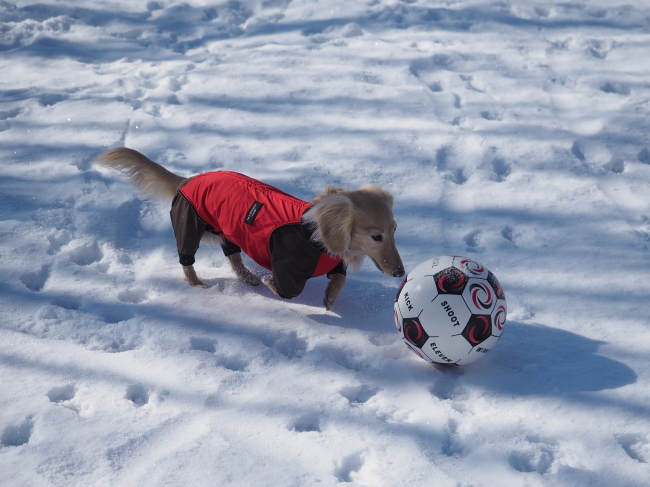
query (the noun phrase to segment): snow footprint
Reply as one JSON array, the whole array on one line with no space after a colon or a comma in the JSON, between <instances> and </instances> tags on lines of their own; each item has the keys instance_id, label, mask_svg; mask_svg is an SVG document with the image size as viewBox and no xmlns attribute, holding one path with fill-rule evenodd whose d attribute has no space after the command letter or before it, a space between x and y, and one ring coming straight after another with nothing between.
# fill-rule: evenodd
<instances>
[{"instance_id":1,"label":"snow footprint","mask_svg":"<svg viewBox=\"0 0 650 487\"><path fill-rule=\"evenodd\" d=\"M49 399L52 403L58 404L62 406L75 412L79 413L79 408L70 402L75 397L77 390L73 385L66 385L64 386L58 386L53 388L46 394Z\"/></svg>"},{"instance_id":2,"label":"snow footprint","mask_svg":"<svg viewBox=\"0 0 650 487\"><path fill-rule=\"evenodd\" d=\"M294 420L288 427L288 429L299 433L312 432L321 432L321 420L318 414L314 413L307 413Z\"/></svg>"},{"instance_id":3,"label":"snow footprint","mask_svg":"<svg viewBox=\"0 0 650 487\"><path fill-rule=\"evenodd\" d=\"M508 461L511 467L520 472L525 473L536 472L540 474L545 474L549 472L555 459L555 454L552 446L544 442L530 441L528 445L520 449L513 451L509 456Z\"/></svg>"},{"instance_id":4,"label":"snow footprint","mask_svg":"<svg viewBox=\"0 0 650 487\"><path fill-rule=\"evenodd\" d=\"M143 302L147 300L149 296L148 291L141 289L127 289L117 294L117 298L122 302L132 304L138 304Z\"/></svg>"},{"instance_id":5,"label":"snow footprint","mask_svg":"<svg viewBox=\"0 0 650 487\"><path fill-rule=\"evenodd\" d=\"M382 390L381 388L365 385L361 385L344 387L338 392L348 400L351 405L356 406L364 404Z\"/></svg>"},{"instance_id":6,"label":"snow footprint","mask_svg":"<svg viewBox=\"0 0 650 487\"><path fill-rule=\"evenodd\" d=\"M222 352L217 353L218 344L216 340L206 337L190 337L190 350L211 354L215 354L216 358L216 365L235 372L243 372L247 370L250 364L249 360L237 354L225 354ZM223 347L221 348L225 349L228 347Z\"/></svg>"},{"instance_id":7,"label":"snow footprint","mask_svg":"<svg viewBox=\"0 0 650 487\"><path fill-rule=\"evenodd\" d=\"M60 230L49 235L48 239L50 246L47 252L50 256L51 255L58 253L62 247L68 244L72 239L70 233L65 230Z\"/></svg>"},{"instance_id":8,"label":"snow footprint","mask_svg":"<svg viewBox=\"0 0 650 487\"><path fill-rule=\"evenodd\" d=\"M467 246L467 250L471 252L472 251L476 252L480 251L481 247L482 233L480 230L474 230L463 237L464 242Z\"/></svg>"},{"instance_id":9,"label":"snow footprint","mask_svg":"<svg viewBox=\"0 0 650 487\"><path fill-rule=\"evenodd\" d=\"M110 353L119 353L128 352L137 348L141 341L142 326L138 323L133 323L121 325L117 324L118 322L110 323L106 321L107 326L103 327L103 331L91 331L89 337L82 342L90 349Z\"/></svg>"},{"instance_id":10,"label":"snow footprint","mask_svg":"<svg viewBox=\"0 0 650 487\"><path fill-rule=\"evenodd\" d=\"M86 266L102 260L104 256L96 241L89 244L81 244L70 251L69 256L72 262L80 266Z\"/></svg>"},{"instance_id":11,"label":"snow footprint","mask_svg":"<svg viewBox=\"0 0 650 487\"><path fill-rule=\"evenodd\" d=\"M646 147L645 146L637 155L637 157L640 162L646 164L650 164L650 149Z\"/></svg>"},{"instance_id":12,"label":"snow footprint","mask_svg":"<svg viewBox=\"0 0 650 487\"><path fill-rule=\"evenodd\" d=\"M216 353L216 341L212 339L203 337L190 337L190 349L200 351L211 353Z\"/></svg>"},{"instance_id":13,"label":"snow footprint","mask_svg":"<svg viewBox=\"0 0 650 487\"><path fill-rule=\"evenodd\" d=\"M435 158L436 168L437 172L441 173L444 178L458 185L463 185L468 179L462 168L451 168L450 166L453 162L453 148L449 146L443 146L437 150Z\"/></svg>"},{"instance_id":14,"label":"snow footprint","mask_svg":"<svg viewBox=\"0 0 650 487\"><path fill-rule=\"evenodd\" d=\"M383 84L382 77L376 74L370 72L364 71L353 75L353 79L358 82L362 83L379 85Z\"/></svg>"},{"instance_id":15,"label":"snow footprint","mask_svg":"<svg viewBox=\"0 0 650 487\"><path fill-rule=\"evenodd\" d=\"M58 403L68 401L74 398L76 393L76 388L72 385L65 385L52 388L46 395L47 395L51 402Z\"/></svg>"},{"instance_id":16,"label":"snow footprint","mask_svg":"<svg viewBox=\"0 0 650 487\"><path fill-rule=\"evenodd\" d=\"M598 59L605 59L612 50L612 46L611 42L605 42L598 40L592 40L587 43L587 52L592 56Z\"/></svg>"},{"instance_id":17,"label":"snow footprint","mask_svg":"<svg viewBox=\"0 0 650 487\"><path fill-rule=\"evenodd\" d=\"M492 162L492 168L494 176L494 180L498 182L502 182L506 180L506 178L510 175L511 171L511 167L503 158L497 157Z\"/></svg>"},{"instance_id":18,"label":"snow footprint","mask_svg":"<svg viewBox=\"0 0 650 487\"><path fill-rule=\"evenodd\" d=\"M32 291L37 292L42 290L50 276L50 270L48 266L42 265L38 270L30 272L23 273L20 277L21 282L29 289Z\"/></svg>"},{"instance_id":19,"label":"snow footprint","mask_svg":"<svg viewBox=\"0 0 650 487\"><path fill-rule=\"evenodd\" d=\"M464 389L456 383L455 378L445 378L443 379L438 379L433 385L429 387L429 392L435 397L442 400L454 400L459 398L464 393Z\"/></svg>"},{"instance_id":20,"label":"snow footprint","mask_svg":"<svg viewBox=\"0 0 650 487\"><path fill-rule=\"evenodd\" d=\"M450 419L447 424L441 445L441 452L448 457L459 457L464 453L464 449L460 441L458 434L458 423L455 419Z\"/></svg>"},{"instance_id":21,"label":"snow footprint","mask_svg":"<svg viewBox=\"0 0 650 487\"><path fill-rule=\"evenodd\" d=\"M51 303L52 305L69 310L78 310L81 308L82 302L80 298L73 295L69 295L63 294L56 297Z\"/></svg>"},{"instance_id":22,"label":"snow footprint","mask_svg":"<svg viewBox=\"0 0 650 487\"><path fill-rule=\"evenodd\" d=\"M187 83L187 77L178 77L174 76L167 79L167 88L171 94L167 98L166 103L169 105L182 105L182 101L178 97L177 93L181 91L183 86Z\"/></svg>"},{"instance_id":23,"label":"snow footprint","mask_svg":"<svg viewBox=\"0 0 650 487\"><path fill-rule=\"evenodd\" d=\"M462 185L467 182L468 178L462 168L457 168L445 174L445 178L457 185Z\"/></svg>"},{"instance_id":24,"label":"snow footprint","mask_svg":"<svg viewBox=\"0 0 650 487\"><path fill-rule=\"evenodd\" d=\"M221 355L217 357L217 361L218 365L229 370L236 372L242 372L246 371L251 362L239 356L235 355Z\"/></svg>"},{"instance_id":25,"label":"snow footprint","mask_svg":"<svg viewBox=\"0 0 650 487\"><path fill-rule=\"evenodd\" d=\"M98 307L95 312L105 323L110 324L115 324L130 320L136 316L134 311L130 308L117 306L110 307ZM122 345L124 342L122 340Z\"/></svg>"},{"instance_id":26,"label":"snow footprint","mask_svg":"<svg viewBox=\"0 0 650 487\"><path fill-rule=\"evenodd\" d=\"M608 149L604 145L584 140L576 140L571 147L571 153L576 159L582 163L591 164L599 166L608 171L619 174L625 170L625 164L624 160L611 154Z\"/></svg>"},{"instance_id":27,"label":"snow footprint","mask_svg":"<svg viewBox=\"0 0 650 487\"><path fill-rule=\"evenodd\" d=\"M13 109L15 110L3 111L0 112L0 132L10 129L12 127L12 123L7 119L14 118L19 115L22 111L18 109Z\"/></svg>"},{"instance_id":28,"label":"snow footprint","mask_svg":"<svg viewBox=\"0 0 650 487\"><path fill-rule=\"evenodd\" d=\"M506 226L502 229L501 233L502 237L512 243L515 248L519 247L518 246L516 240L515 234L515 230L511 227L510 226Z\"/></svg>"},{"instance_id":29,"label":"snow footprint","mask_svg":"<svg viewBox=\"0 0 650 487\"><path fill-rule=\"evenodd\" d=\"M343 458L339 461L334 471L334 474L339 482L343 482L350 483L354 481L352 475L360 470L364 464L364 454L361 451Z\"/></svg>"},{"instance_id":30,"label":"snow footprint","mask_svg":"<svg viewBox=\"0 0 650 487\"><path fill-rule=\"evenodd\" d=\"M640 463L648 463L650 460L650 443L645 435L631 433L633 434L622 434L617 436L617 440L625 452L630 458L639 462Z\"/></svg>"},{"instance_id":31,"label":"snow footprint","mask_svg":"<svg viewBox=\"0 0 650 487\"><path fill-rule=\"evenodd\" d=\"M31 416L28 416L23 422L17 425L10 425L5 428L0 436L0 446L7 447L15 447L23 445L29 442L33 429L33 421Z\"/></svg>"},{"instance_id":32,"label":"snow footprint","mask_svg":"<svg viewBox=\"0 0 650 487\"><path fill-rule=\"evenodd\" d=\"M47 107L53 106L61 102L68 100L70 96L59 93L44 93L38 96L38 101L42 106Z\"/></svg>"},{"instance_id":33,"label":"snow footprint","mask_svg":"<svg viewBox=\"0 0 650 487\"><path fill-rule=\"evenodd\" d=\"M308 345L306 340L298 336L296 332L294 331L287 334L284 334L278 338L269 336L270 337L263 337L262 342L268 347L283 355L289 359L300 358L305 354Z\"/></svg>"},{"instance_id":34,"label":"snow footprint","mask_svg":"<svg viewBox=\"0 0 650 487\"><path fill-rule=\"evenodd\" d=\"M631 92L630 86L625 83L614 81L606 81L600 86L600 90L605 93L614 94L625 96L629 96Z\"/></svg>"},{"instance_id":35,"label":"snow footprint","mask_svg":"<svg viewBox=\"0 0 650 487\"><path fill-rule=\"evenodd\" d=\"M449 146L443 146L436 151L435 161L436 163L436 169L440 172L446 170L451 158L452 154L452 148Z\"/></svg>"},{"instance_id":36,"label":"snow footprint","mask_svg":"<svg viewBox=\"0 0 650 487\"><path fill-rule=\"evenodd\" d=\"M501 113L495 110L485 110L480 112L480 116L485 120L490 121L501 121L503 117Z\"/></svg>"},{"instance_id":37,"label":"snow footprint","mask_svg":"<svg viewBox=\"0 0 650 487\"><path fill-rule=\"evenodd\" d=\"M149 395L145 387L141 384L132 384L127 387L126 393L124 397L133 403L136 407L141 407L145 405L149 402Z\"/></svg>"}]
</instances>

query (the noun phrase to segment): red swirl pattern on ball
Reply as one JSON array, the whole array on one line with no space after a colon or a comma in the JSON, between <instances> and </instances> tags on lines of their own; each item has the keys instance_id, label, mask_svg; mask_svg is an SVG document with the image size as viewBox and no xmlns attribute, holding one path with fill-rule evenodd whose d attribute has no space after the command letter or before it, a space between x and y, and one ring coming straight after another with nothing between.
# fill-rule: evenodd
<instances>
[{"instance_id":1,"label":"red swirl pattern on ball","mask_svg":"<svg viewBox=\"0 0 650 487\"><path fill-rule=\"evenodd\" d=\"M409 324L405 326L404 330L404 334L409 342L413 343L415 345L418 340L422 339L423 335L423 329L420 323L415 320L411 320Z\"/></svg>"},{"instance_id":2,"label":"red swirl pattern on ball","mask_svg":"<svg viewBox=\"0 0 650 487\"><path fill-rule=\"evenodd\" d=\"M461 261L461 265L469 272L476 275L482 274L485 270L485 269L482 265L477 262L470 259L465 259Z\"/></svg>"},{"instance_id":3,"label":"red swirl pattern on ball","mask_svg":"<svg viewBox=\"0 0 650 487\"><path fill-rule=\"evenodd\" d=\"M440 276L437 283L439 288L444 292L453 292L455 288L461 288L464 284L466 278L464 274L460 273L455 274L450 272Z\"/></svg>"},{"instance_id":4,"label":"red swirl pattern on ball","mask_svg":"<svg viewBox=\"0 0 650 487\"><path fill-rule=\"evenodd\" d=\"M485 284L481 283L473 283L470 287L470 293L472 302L476 308L488 309L492 306L493 302L493 295L490 287Z\"/></svg>"},{"instance_id":5,"label":"red swirl pattern on ball","mask_svg":"<svg viewBox=\"0 0 650 487\"><path fill-rule=\"evenodd\" d=\"M500 305L497 309L494 318L494 322L499 331L503 330L505 325L507 312L506 309L505 305Z\"/></svg>"},{"instance_id":6,"label":"red swirl pattern on ball","mask_svg":"<svg viewBox=\"0 0 650 487\"><path fill-rule=\"evenodd\" d=\"M481 321L481 324L483 328L482 330L478 330L480 325L478 324L472 327L470 331L468 336L469 340L472 345L477 345L483 341L476 337L477 330L479 337L483 336L489 333L490 322L487 316L478 316L477 319Z\"/></svg>"}]
</instances>

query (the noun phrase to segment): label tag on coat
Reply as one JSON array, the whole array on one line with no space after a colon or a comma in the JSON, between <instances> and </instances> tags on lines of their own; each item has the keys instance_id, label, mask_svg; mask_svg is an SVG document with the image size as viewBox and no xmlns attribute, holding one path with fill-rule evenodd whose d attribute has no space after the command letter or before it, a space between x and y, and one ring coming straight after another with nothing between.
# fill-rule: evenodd
<instances>
[{"instance_id":1,"label":"label tag on coat","mask_svg":"<svg viewBox=\"0 0 650 487\"><path fill-rule=\"evenodd\" d=\"M248 211L245 219L244 222L249 225L253 225L255 219L260 210L263 206L263 203L257 201L256 200Z\"/></svg>"}]
</instances>

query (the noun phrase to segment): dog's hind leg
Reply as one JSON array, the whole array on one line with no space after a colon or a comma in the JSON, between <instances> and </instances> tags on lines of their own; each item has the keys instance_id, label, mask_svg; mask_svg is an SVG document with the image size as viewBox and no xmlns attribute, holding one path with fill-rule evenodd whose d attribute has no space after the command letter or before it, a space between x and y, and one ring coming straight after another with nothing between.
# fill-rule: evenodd
<instances>
[{"instance_id":1,"label":"dog's hind leg","mask_svg":"<svg viewBox=\"0 0 650 487\"><path fill-rule=\"evenodd\" d=\"M234 272L239 280L249 285L256 286L260 284L260 279L249 270L245 266L242 260L240 252L230 255L229 254L228 258Z\"/></svg>"}]
</instances>

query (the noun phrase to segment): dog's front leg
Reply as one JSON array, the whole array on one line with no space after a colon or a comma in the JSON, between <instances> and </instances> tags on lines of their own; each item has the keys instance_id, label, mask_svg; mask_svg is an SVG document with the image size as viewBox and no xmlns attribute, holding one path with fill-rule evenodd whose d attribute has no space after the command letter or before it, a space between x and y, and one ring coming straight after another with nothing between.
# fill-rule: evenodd
<instances>
[{"instance_id":1,"label":"dog's front leg","mask_svg":"<svg viewBox=\"0 0 650 487\"><path fill-rule=\"evenodd\" d=\"M235 253L228 257L232 268L236 275L239 280L253 286L259 285L260 279L249 270L245 266L242 260L240 253Z\"/></svg>"},{"instance_id":2,"label":"dog's front leg","mask_svg":"<svg viewBox=\"0 0 650 487\"><path fill-rule=\"evenodd\" d=\"M208 287L197 275L192 264L188 266L182 266L184 271L185 279L192 286L204 288Z\"/></svg>"},{"instance_id":3,"label":"dog's front leg","mask_svg":"<svg viewBox=\"0 0 650 487\"><path fill-rule=\"evenodd\" d=\"M337 274L331 274L330 280L326 289L325 294L323 301L325 308L329 311L333 306L335 302L342 290L345 284L346 280L346 276L343 274Z\"/></svg>"}]
</instances>

